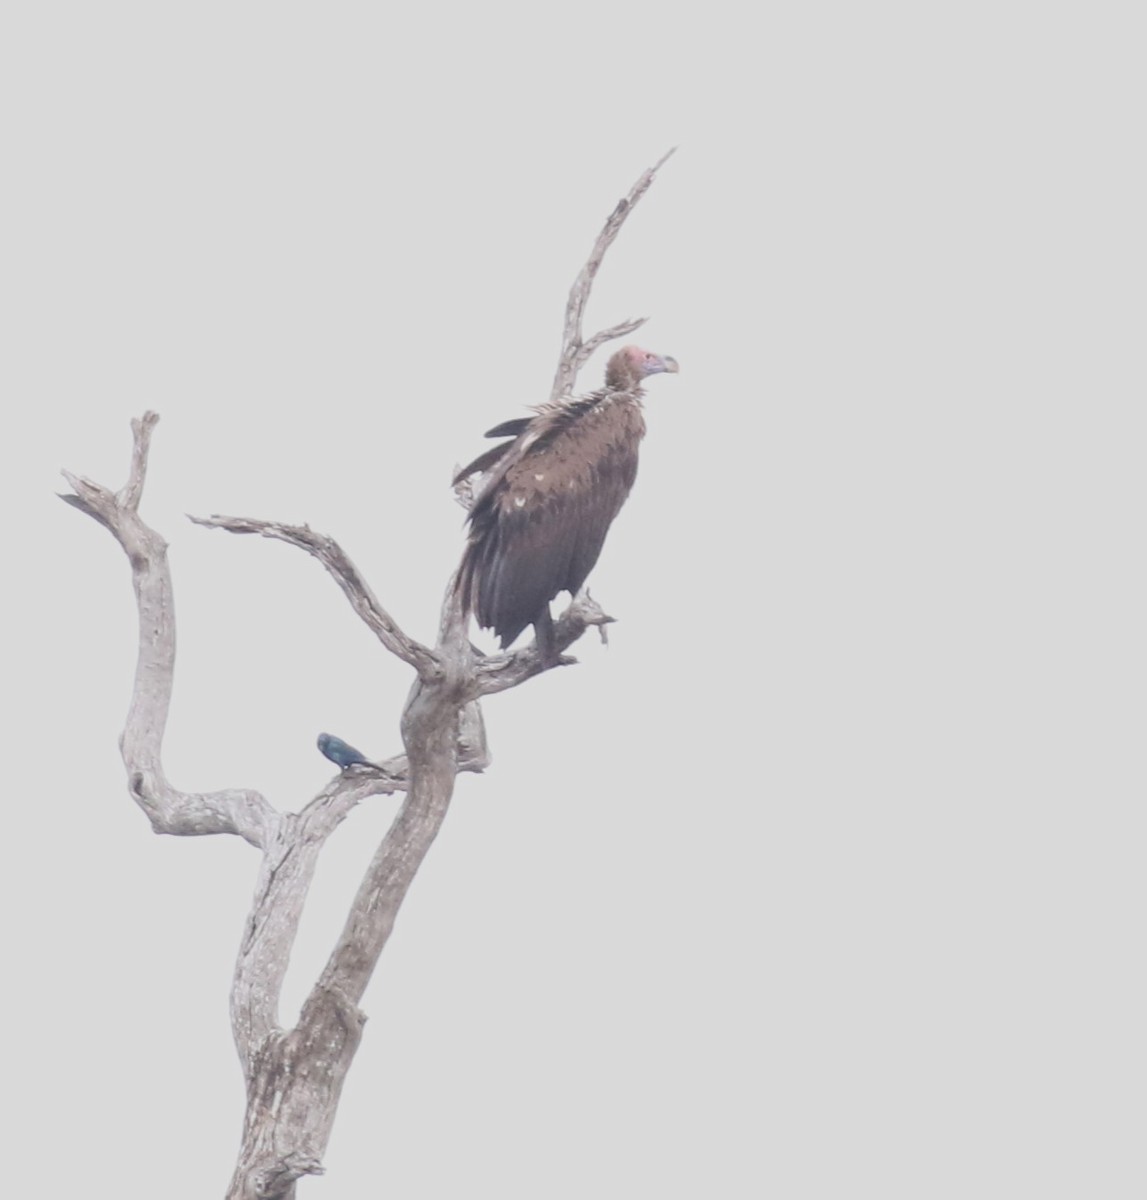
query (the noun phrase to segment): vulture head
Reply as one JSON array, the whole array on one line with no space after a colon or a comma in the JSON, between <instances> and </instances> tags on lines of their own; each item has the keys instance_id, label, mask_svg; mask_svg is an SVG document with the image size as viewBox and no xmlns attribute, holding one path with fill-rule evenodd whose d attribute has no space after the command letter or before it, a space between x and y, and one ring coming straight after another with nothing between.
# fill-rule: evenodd
<instances>
[{"instance_id":1,"label":"vulture head","mask_svg":"<svg viewBox=\"0 0 1147 1200\"><path fill-rule=\"evenodd\" d=\"M679 369L678 363L672 357L655 354L633 345L629 345L616 352L608 361L606 372L606 387L616 391L629 391L635 389L645 377L658 373L676 373Z\"/></svg>"}]
</instances>

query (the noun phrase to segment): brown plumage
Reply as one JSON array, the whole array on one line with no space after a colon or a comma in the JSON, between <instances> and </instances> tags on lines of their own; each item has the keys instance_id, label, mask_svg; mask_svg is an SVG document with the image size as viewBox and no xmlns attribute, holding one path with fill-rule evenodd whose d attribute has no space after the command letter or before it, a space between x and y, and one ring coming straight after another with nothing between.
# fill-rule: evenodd
<instances>
[{"instance_id":1,"label":"brown plumage","mask_svg":"<svg viewBox=\"0 0 1147 1200\"><path fill-rule=\"evenodd\" d=\"M505 648L531 623L546 662L555 661L549 603L562 590L576 595L596 562L609 527L632 488L637 469L639 443L645 432L641 401L641 382L650 374L678 371L677 361L630 346L615 353L608 362L604 388L589 395L537 406L535 416L508 421L489 431L487 436L514 438L483 453L456 476L455 483L481 471L490 473L479 487L469 518L469 537L457 582L465 612L473 612L481 626L493 629Z\"/></svg>"}]
</instances>

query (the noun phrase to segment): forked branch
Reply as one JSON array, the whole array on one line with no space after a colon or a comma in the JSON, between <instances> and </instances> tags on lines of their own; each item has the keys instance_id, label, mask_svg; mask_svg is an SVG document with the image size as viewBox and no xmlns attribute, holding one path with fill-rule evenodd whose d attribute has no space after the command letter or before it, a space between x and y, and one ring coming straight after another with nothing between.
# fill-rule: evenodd
<instances>
[{"instance_id":1,"label":"forked branch","mask_svg":"<svg viewBox=\"0 0 1147 1200\"><path fill-rule=\"evenodd\" d=\"M179 835L237 834L257 847L265 847L275 832L279 815L258 791L231 789L206 793L180 792L167 781L162 765L162 743L171 701L175 654L175 623L172 587L164 539L141 520L138 509L146 473L151 434L159 417L153 411L132 422L133 450L129 478L118 494L87 479L63 471L74 492L61 497L109 529L128 555L139 614L139 644L132 700L120 744L131 796L145 813L156 832Z\"/></svg>"},{"instance_id":2,"label":"forked branch","mask_svg":"<svg viewBox=\"0 0 1147 1200\"><path fill-rule=\"evenodd\" d=\"M583 338L583 318L596 275L606 254L633 208L651 186L659 169L675 152L675 146L640 177L626 196L619 201L598 236L588 259L571 288L565 314L562 349L551 393L551 400L556 401L572 391L581 368L597 348L609 341L628 335L643 325L647 318L630 319L614 325L593 335L587 340Z\"/></svg>"}]
</instances>

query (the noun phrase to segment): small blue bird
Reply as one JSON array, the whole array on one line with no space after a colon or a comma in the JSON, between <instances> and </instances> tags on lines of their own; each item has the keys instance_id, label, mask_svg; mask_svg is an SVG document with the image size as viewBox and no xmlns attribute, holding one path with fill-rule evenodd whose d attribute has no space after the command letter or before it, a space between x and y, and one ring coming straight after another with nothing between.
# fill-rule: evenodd
<instances>
[{"instance_id":1,"label":"small blue bird","mask_svg":"<svg viewBox=\"0 0 1147 1200\"><path fill-rule=\"evenodd\" d=\"M374 764L355 748L336 736L321 732L317 739L317 746L321 753L329 760L344 770L354 765L374 766Z\"/></svg>"}]
</instances>

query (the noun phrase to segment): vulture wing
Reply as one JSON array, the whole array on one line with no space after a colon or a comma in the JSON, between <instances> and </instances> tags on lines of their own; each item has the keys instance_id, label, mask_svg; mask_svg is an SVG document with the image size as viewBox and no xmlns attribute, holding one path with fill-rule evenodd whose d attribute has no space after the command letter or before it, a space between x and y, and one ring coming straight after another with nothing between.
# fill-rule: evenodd
<instances>
[{"instance_id":1,"label":"vulture wing","mask_svg":"<svg viewBox=\"0 0 1147 1200\"><path fill-rule=\"evenodd\" d=\"M524 432L529 426L533 418L529 417L523 417L509 420L500 424L487 432L484 436L488 438L507 437L515 437Z\"/></svg>"},{"instance_id":2,"label":"vulture wing","mask_svg":"<svg viewBox=\"0 0 1147 1200\"><path fill-rule=\"evenodd\" d=\"M472 475L481 472L488 472L512 446L514 442L507 442L484 452L457 473L452 482L452 486L457 486L460 482ZM534 418L527 417L509 420L488 431L484 436L488 438L505 437L516 438L527 430Z\"/></svg>"},{"instance_id":3,"label":"vulture wing","mask_svg":"<svg viewBox=\"0 0 1147 1200\"><path fill-rule=\"evenodd\" d=\"M464 480L476 473L489 471L513 446L513 442L505 442L484 452L457 473L452 482L452 486L456 486Z\"/></svg>"}]
</instances>

